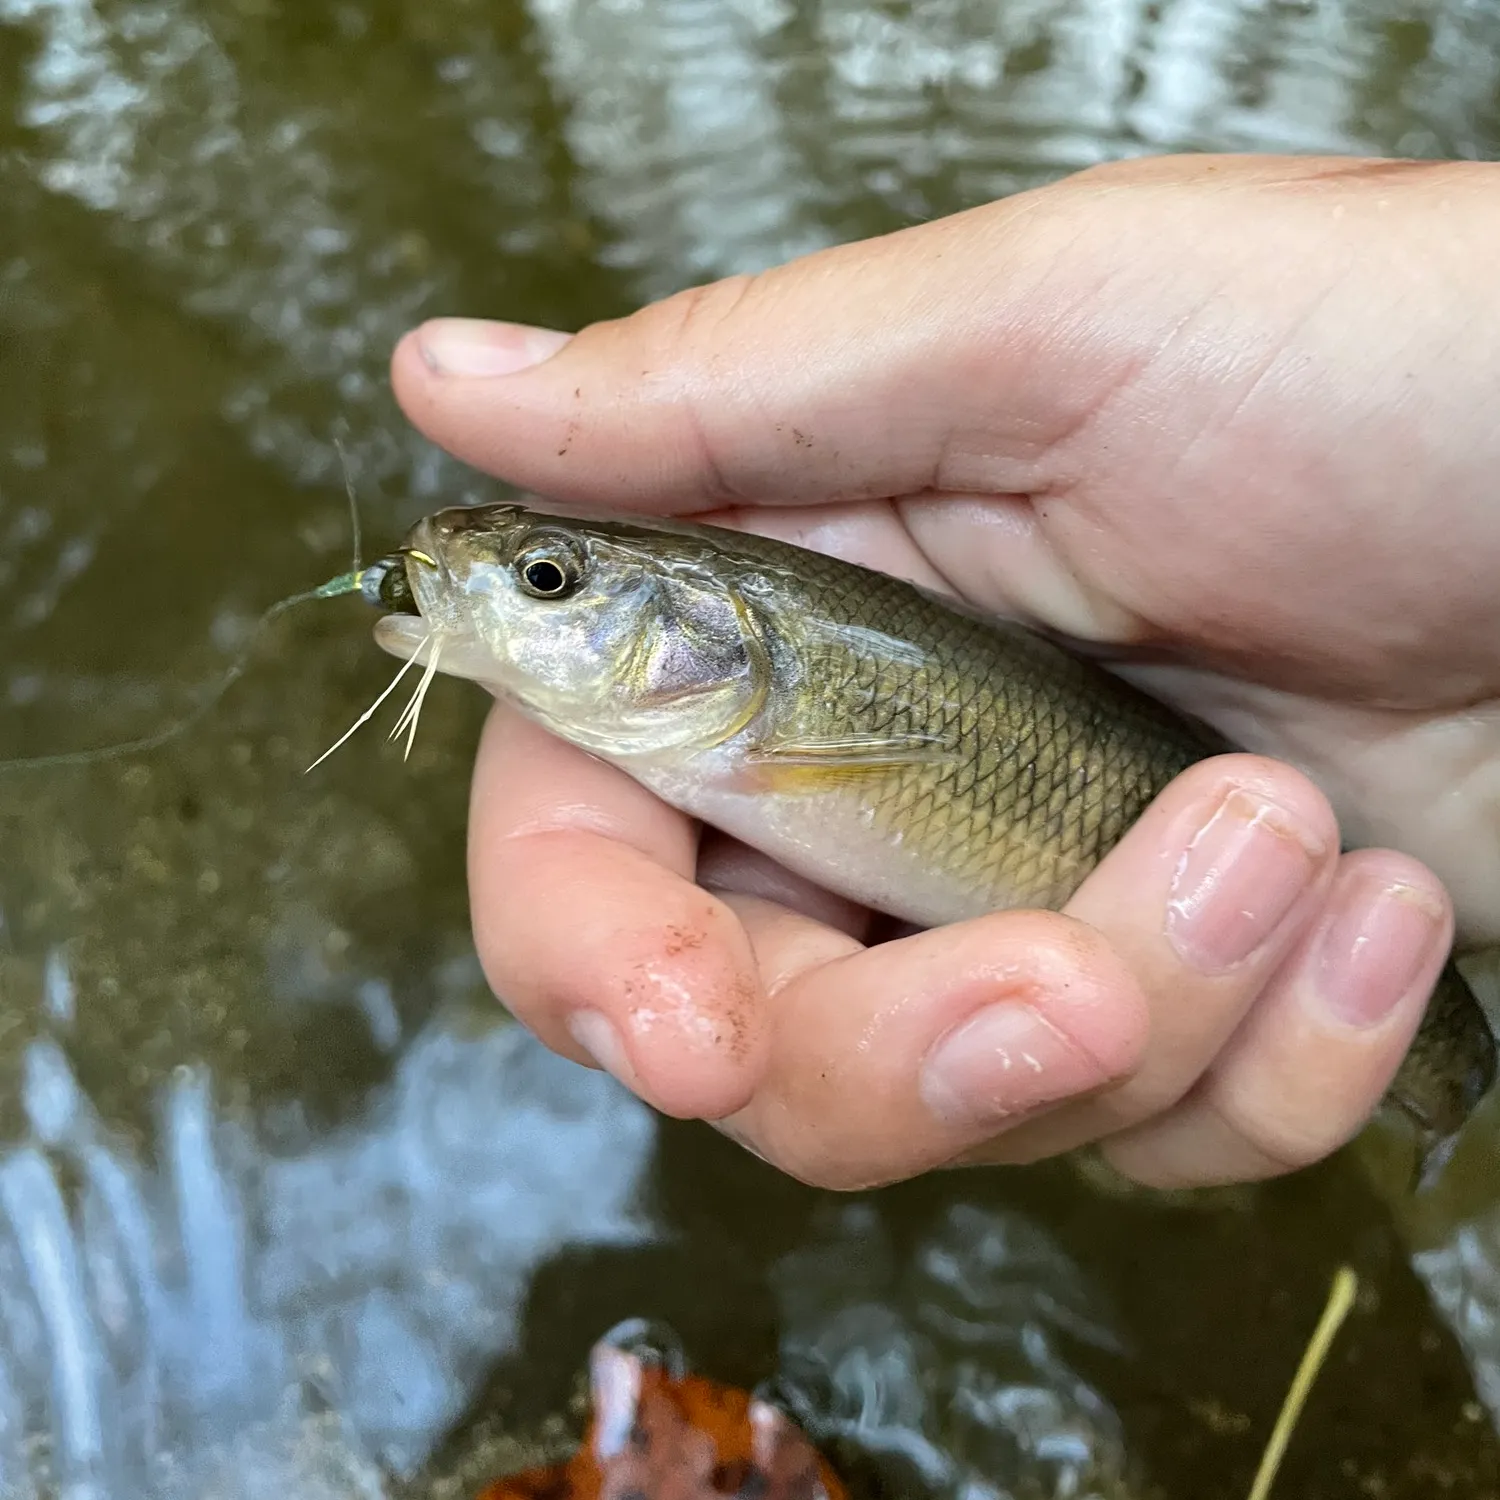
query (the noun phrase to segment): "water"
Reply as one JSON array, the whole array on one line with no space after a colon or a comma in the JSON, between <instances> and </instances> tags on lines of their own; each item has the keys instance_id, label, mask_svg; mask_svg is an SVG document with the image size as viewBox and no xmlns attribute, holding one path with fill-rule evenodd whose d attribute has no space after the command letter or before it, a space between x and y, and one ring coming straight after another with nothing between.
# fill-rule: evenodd
<instances>
[{"instance_id":1,"label":"water","mask_svg":"<svg viewBox=\"0 0 1500 1500\"><path fill-rule=\"evenodd\" d=\"M502 1019L472 963L462 877L467 771L482 705L458 683L435 687L409 764L371 733L302 775L387 679L355 599L283 618L223 706L188 736L152 756L0 778L0 1486L3 1496L463 1496L496 1471L566 1447L588 1344L625 1316L665 1317L706 1372L751 1386L774 1376L867 1495L1240 1497L1337 1261L1352 1260L1369 1290L1307 1415L1284 1480L1289 1495L1491 1495L1500 1485L1500 1210L1484 1175L1500 1126L1471 1141L1445 1197L1418 1215L1381 1196L1378 1150L1270 1188L1179 1203L1119 1192L1075 1166L944 1177L846 1201L791 1185L702 1128L663 1125L605 1080L548 1057ZM377 546L429 508L498 494L405 428L384 384L390 345L421 316L456 311L572 327L690 283L941 214L1116 156L1176 149L1291 149L1489 157L1500 140L1500 15L1483 6L1099 0L788 5L775 0L405 0L0 0L0 756L76 748L150 732L200 701L269 602L348 566L340 438Z\"/></svg>"}]
</instances>

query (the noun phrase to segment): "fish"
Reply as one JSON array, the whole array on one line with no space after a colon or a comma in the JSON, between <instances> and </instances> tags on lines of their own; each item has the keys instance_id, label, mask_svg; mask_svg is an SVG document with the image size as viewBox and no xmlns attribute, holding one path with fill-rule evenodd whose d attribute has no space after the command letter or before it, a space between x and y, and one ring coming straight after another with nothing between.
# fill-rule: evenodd
<instances>
[{"instance_id":1,"label":"fish","mask_svg":"<svg viewBox=\"0 0 1500 1500\"><path fill-rule=\"evenodd\" d=\"M410 665L420 658L508 700L548 731L625 771L672 806L744 842L831 891L923 929L1007 908L1060 909L1160 792L1188 766L1235 748L1220 736L1044 634L886 574L780 540L676 519L580 519L503 503L442 509L418 521L397 550L366 571L361 591L386 612L374 627L378 644ZM1496 1076L1496 1037L1451 955L1386 1099L1415 1131L1422 1182L1435 1178Z\"/></svg>"}]
</instances>

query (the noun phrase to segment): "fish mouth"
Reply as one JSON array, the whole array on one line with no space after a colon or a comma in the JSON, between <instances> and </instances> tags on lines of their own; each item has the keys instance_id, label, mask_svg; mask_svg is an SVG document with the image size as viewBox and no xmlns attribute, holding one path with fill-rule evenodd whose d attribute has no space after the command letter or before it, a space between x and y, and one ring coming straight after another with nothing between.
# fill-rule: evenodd
<instances>
[{"instance_id":1,"label":"fish mouth","mask_svg":"<svg viewBox=\"0 0 1500 1500\"><path fill-rule=\"evenodd\" d=\"M377 645L400 660L414 660L426 666L436 650L439 656L438 669L445 674L486 684L496 677L494 660L481 641L470 632L437 626L419 616L394 614L384 616L375 622L374 637Z\"/></svg>"}]
</instances>

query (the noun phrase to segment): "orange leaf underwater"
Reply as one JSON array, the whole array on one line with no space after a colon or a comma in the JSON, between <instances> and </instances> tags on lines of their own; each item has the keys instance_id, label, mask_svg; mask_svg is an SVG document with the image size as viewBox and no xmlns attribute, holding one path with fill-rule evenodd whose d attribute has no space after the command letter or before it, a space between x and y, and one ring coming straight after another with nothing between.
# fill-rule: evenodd
<instances>
[{"instance_id":1,"label":"orange leaf underwater","mask_svg":"<svg viewBox=\"0 0 1500 1500\"><path fill-rule=\"evenodd\" d=\"M792 1420L773 1405L736 1388L693 1375L677 1377L656 1364L608 1343L599 1343L590 1356L592 1419L583 1445L569 1462L517 1473L484 1489L476 1500L847 1500L847 1494L830 1467Z\"/></svg>"}]
</instances>

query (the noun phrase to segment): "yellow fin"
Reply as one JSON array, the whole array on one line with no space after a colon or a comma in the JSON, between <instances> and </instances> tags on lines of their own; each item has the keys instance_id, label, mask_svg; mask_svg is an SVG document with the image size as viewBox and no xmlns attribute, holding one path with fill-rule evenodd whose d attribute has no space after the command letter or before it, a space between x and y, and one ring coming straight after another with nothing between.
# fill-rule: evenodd
<instances>
[{"instance_id":1,"label":"yellow fin","mask_svg":"<svg viewBox=\"0 0 1500 1500\"><path fill-rule=\"evenodd\" d=\"M948 753L938 737L915 734L891 736L855 735L814 739L775 738L764 741L749 752L752 759L814 766L887 766L945 759Z\"/></svg>"},{"instance_id":2,"label":"yellow fin","mask_svg":"<svg viewBox=\"0 0 1500 1500\"><path fill-rule=\"evenodd\" d=\"M841 786L865 783L904 768L901 762L820 765L803 762L783 764L763 760L750 762L746 778L756 789L788 794L812 794Z\"/></svg>"},{"instance_id":3,"label":"yellow fin","mask_svg":"<svg viewBox=\"0 0 1500 1500\"><path fill-rule=\"evenodd\" d=\"M935 737L914 735L885 737L853 736L815 740L778 739L758 746L746 755L746 769L757 786L781 792L815 792L835 786L878 778L913 765L941 761L950 753Z\"/></svg>"}]
</instances>

